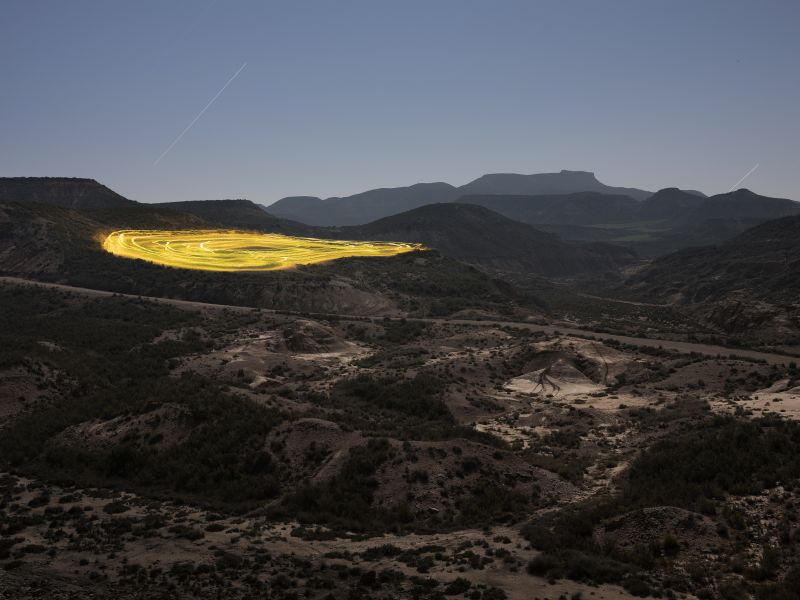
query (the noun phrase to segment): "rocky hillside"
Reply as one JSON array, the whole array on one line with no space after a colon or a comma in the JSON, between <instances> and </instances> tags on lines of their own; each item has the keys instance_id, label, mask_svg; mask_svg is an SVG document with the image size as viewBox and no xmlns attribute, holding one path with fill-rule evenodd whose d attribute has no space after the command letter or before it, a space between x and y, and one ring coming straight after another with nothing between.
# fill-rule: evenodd
<instances>
[{"instance_id":1,"label":"rocky hillside","mask_svg":"<svg viewBox=\"0 0 800 600\"><path fill-rule=\"evenodd\" d=\"M133 202L114 209L107 208L84 211L68 209L56 205L32 203L0 202L0 272L16 274L43 273L55 273L62 269L69 258L87 253L99 252L99 238L115 229L168 228L196 228L210 225L196 216Z\"/></svg>"},{"instance_id":2,"label":"rocky hillside","mask_svg":"<svg viewBox=\"0 0 800 600\"><path fill-rule=\"evenodd\" d=\"M128 206L135 203L92 179L57 177L8 177L0 179L0 202L35 202L56 205L64 208L87 209L116 208Z\"/></svg>"},{"instance_id":3,"label":"rocky hillside","mask_svg":"<svg viewBox=\"0 0 800 600\"><path fill-rule=\"evenodd\" d=\"M0 203L0 274L61 282L88 288L227 304L302 311L364 315L385 314L397 315L408 314L444 316L464 310L481 310L496 314L511 314L517 305L531 303L509 285L493 279L481 271L434 252L418 253L383 259L343 259L324 264L284 271L252 273L220 273L169 268L141 261L119 258L101 250L100 240L104 234L116 229L209 228L217 226L192 214L151 205L134 203L132 207L114 210L78 211L43 204Z\"/></svg>"},{"instance_id":4,"label":"rocky hillside","mask_svg":"<svg viewBox=\"0 0 800 600\"><path fill-rule=\"evenodd\" d=\"M602 339L532 331L523 324L402 319L323 319L253 310L204 309L131 297L93 295L0 281L0 598L19 600L210 598L475 600L691 598L720 600L796 598L800 573L795 539L800 445L798 369L728 357L681 354ZM444 292L460 265L431 265L437 278L424 280L414 266L421 257L402 256L394 279ZM380 261L363 261L347 275L352 280Z\"/></svg>"},{"instance_id":5,"label":"rocky hillside","mask_svg":"<svg viewBox=\"0 0 800 600\"><path fill-rule=\"evenodd\" d=\"M522 272L553 277L558 277L614 271L635 261L635 254L627 249L607 244L566 243L557 236L540 231L526 224L509 219L484 207L456 202L430 205L379 220L364 226L343 228L339 232L344 238L389 240L421 243L451 257L492 270Z\"/></svg>"},{"instance_id":6,"label":"rocky hillside","mask_svg":"<svg viewBox=\"0 0 800 600\"><path fill-rule=\"evenodd\" d=\"M797 336L800 332L800 215L773 220L752 228L720 245L686 249L660 258L628 281L629 293L648 301L677 303L694 307L710 321L727 331L748 334L758 330Z\"/></svg>"}]
</instances>

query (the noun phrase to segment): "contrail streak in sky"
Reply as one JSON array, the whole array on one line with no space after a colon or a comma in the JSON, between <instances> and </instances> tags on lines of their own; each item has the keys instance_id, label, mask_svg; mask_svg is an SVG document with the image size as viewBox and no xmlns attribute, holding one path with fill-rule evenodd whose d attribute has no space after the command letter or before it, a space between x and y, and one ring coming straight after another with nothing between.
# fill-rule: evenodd
<instances>
[{"instance_id":1,"label":"contrail streak in sky","mask_svg":"<svg viewBox=\"0 0 800 600\"><path fill-rule=\"evenodd\" d=\"M202 116L207 110L220 96L229 85L234 81L247 65L246 61L222 87L207 104L187 126L173 141L159 157L154 162L153 166L157 166L159 163Z\"/></svg>"},{"instance_id":2,"label":"contrail streak in sky","mask_svg":"<svg viewBox=\"0 0 800 600\"><path fill-rule=\"evenodd\" d=\"M744 176L733 185L729 191L729 193L733 191L750 175L759 167L759 164L757 164L749 170Z\"/></svg>"}]
</instances>

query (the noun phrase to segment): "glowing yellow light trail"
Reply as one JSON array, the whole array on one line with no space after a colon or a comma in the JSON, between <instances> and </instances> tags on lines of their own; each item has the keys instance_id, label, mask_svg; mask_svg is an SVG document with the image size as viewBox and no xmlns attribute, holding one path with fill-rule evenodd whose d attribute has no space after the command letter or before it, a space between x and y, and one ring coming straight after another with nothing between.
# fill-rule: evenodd
<instances>
[{"instance_id":1,"label":"glowing yellow light trail","mask_svg":"<svg viewBox=\"0 0 800 600\"><path fill-rule=\"evenodd\" d=\"M104 250L121 257L140 259L163 265L180 268L215 271L268 271L324 262L346 257L386 257L422 249L421 245L412 243L352 241L294 237L280 234L217 230L125 230L112 232L102 241Z\"/></svg>"}]
</instances>

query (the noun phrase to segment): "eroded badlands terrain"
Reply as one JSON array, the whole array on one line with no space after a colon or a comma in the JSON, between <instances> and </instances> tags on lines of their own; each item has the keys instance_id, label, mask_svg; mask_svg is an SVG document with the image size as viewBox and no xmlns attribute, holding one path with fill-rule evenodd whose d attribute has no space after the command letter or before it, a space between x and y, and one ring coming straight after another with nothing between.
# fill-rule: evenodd
<instances>
[{"instance_id":1,"label":"eroded badlands terrain","mask_svg":"<svg viewBox=\"0 0 800 600\"><path fill-rule=\"evenodd\" d=\"M797 583L800 374L789 357L783 366L730 356L705 356L525 329L510 323L463 324L399 319L331 319L205 306L181 307L122 297L94 298L70 292L5 284L0 289L0 457L0 597L9 598L210 598L628 598L634 596L721 598L789 598Z\"/></svg>"}]
</instances>

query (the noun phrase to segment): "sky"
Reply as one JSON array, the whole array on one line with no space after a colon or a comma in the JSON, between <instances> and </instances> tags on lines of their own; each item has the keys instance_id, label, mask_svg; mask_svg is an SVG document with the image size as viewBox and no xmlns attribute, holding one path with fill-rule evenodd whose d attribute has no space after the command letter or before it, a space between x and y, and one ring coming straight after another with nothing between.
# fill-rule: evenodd
<instances>
[{"instance_id":1,"label":"sky","mask_svg":"<svg viewBox=\"0 0 800 600\"><path fill-rule=\"evenodd\" d=\"M654 190L674 186L721 194L752 170L740 185L765 195L800 199L800 1L526 1L500 0L238 1L3 0L0 4L0 176L70 176L94 178L127 197L146 202L243 197L266 204L288 195L341 196L375 188L440 180L459 186L487 172L535 173L568 169L593 171L605 184Z\"/></svg>"}]
</instances>

